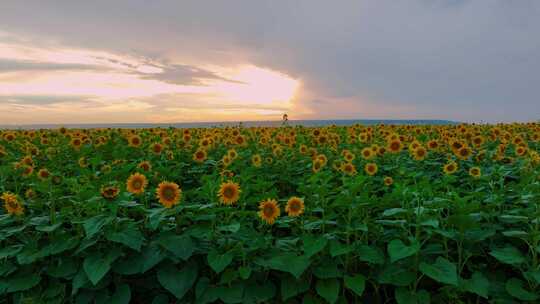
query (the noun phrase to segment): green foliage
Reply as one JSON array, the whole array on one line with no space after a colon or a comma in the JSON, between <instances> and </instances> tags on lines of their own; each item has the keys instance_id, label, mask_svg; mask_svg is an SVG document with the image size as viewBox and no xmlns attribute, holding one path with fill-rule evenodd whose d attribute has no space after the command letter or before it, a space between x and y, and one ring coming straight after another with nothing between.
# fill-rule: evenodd
<instances>
[{"instance_id":1,"label":"green foliage","mask_svg":"<svg viewBox=\"0 0 540 304\"><path fill-rule=\"evenodd\" d=\"M0 131L0 195L13 192L25 208L21 214L9 214L3 198L0 214L0 303L387 303L537 303L540 299L540 170L534 159L540 144L532 138L540 129L538 125L515 124L496 126L430 126L368 127L360 126L314 128L298 127L266 128L190 129L188 141L182 129L86 130L16 132L17 138L9 142L4 135L9 131ZM155 190L161 181L175 182L182 190L179 203L168 209L160 204ZM392 132L402 136L403 151L362 158L362 150L385 147ZM233 181L241 187L240 199L232 205L221 204L217 192L224 181ZM259 202L275 198L280 212L271 225L260 219ZM141 194L128 193L126 181L135 171L145 175L149 184ZM439 148L429 149L425 160L415 160L409 146L415 140L426 147L431 138L441 143ZM52 178L40 180L36 172L25 178L18 166L30 154L35 171L47 167ZM305 210L297 217L285 210L289 197L303 198ZM472 157L460 159L450 145L456 139L472 148ZM332 164L344 160L348 152L355 156L349 162L357 170L350 174ZM205 147L206 159L198 163L192 157L209 137L213 141ZM450 160L458 163L459 171L447 176L441 168ZM127 144L132 132L141 136L141 147L132 147ZM117 187L118 193L111 199L100 192L107 186ZM378 173L369 176L363 169L367 163L377 163ZM227 166L222 157L232 148L238 154ZM520 157L514 150L525 145L513 142L520 137L529 151ZM482 169L481 177L472 177L467 171L474 166ZM70 144L71 138L87 139L79 149ZM327 161L318 172L312 165L322 157ZM477 147L471 139L480 134L486 140ZM138 165L147 160L153 166L147 172ZM161 142L163 151L155 154L152 144ZM253 155L261 155L261 166L252 164ZM358 134L369 134L370 138L360 142ZM385 175L393 178L392 185L385 185ZM244 143L234 142L241 134ZM500 135L492 136L497 127Z\"/></svg>"}]
</instances>

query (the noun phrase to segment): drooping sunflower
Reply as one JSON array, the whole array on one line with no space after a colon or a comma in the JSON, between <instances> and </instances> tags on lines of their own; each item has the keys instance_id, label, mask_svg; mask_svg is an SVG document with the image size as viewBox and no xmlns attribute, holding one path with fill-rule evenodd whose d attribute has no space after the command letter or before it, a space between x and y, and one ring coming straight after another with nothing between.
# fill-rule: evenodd
<instances>
[{"instance_id":1,"label":"drooping sunflower","mask_svg":"<svg viewBox=\"0 0 540 304\"><path fill-rule=\"evenodd\" d=\"M376 174L378 170L378 168L377 164L373 163L367 163L364 168L364 170L368 175L372 176Z\"/></svg>"},{"instance_id":2,"label":"drooping sunflower","mask_svg":"<svg viewBox=\"0 0 540 304\"><path fill-rule=\"evenodd\" d=\"M454 173L458 170L458 166L457 163L453 162L449 162L443 166L443 170L445 174L450 175Z\"/></svg>"},{"instance_id":3,"label":"drooping sunflower","mask_svg":"<svg viewBox=\"0 0 540 304\"><path fill-rule=\"evenodd\" d=\"M387 186L391 186L393 183L393 178L388 176L384 177L384 184Z\"/></svg>"},{"instance_id":4,"label":"drooping sunflower","mask_svg":"<svg viewBox=\"0 0 540 304\"><path fill-rule=\"evenodd\" d=\"M145 175L138 173L134 173L127 179L126 186L128 192L138 195L144 192L147 185L148 185L148 181Z\"/></svg>"},{"instance_id":5,"label":"drooping sunflower","mask_svg":"<svg viewBox=\"0 0 540 304\"><path fill-rule=\"evenodd\" d=\"M193 155L192 159L197 162L200 163L204 162L206 160L207 156L207 154L205 150L203 149L198 149Z\"/></svg>"},{"instance_id":6,"label":"drooping sunflower","mask_svg":"<svg viewBox=\"0 0 540 304\"><path fill-rule=\"evenodd\" d=\"M25 165L22 167L23 169L22 173L23 177L28 177L32 175L34 171L34 168L31 166Z\"/></svg>"},{"instance_id":7,"label":"drooping sunflower","mask_svg":"<svg viewBox=\"0 0 540 304\"><path fill-rule=\"evenodd\" d=\"M108 200L113 200L118 196L119 192L119 188L115 186L105 186L101 188L101 193L102 197Z\"/></svg>"},{"instance_id":8,"label":"drooping sunflower","mask_svg":"<svg viewBox=\"0 0 540 304\"><path fill-rule=\"evenodd\" d=\"M475 178L479 178L481 175L481 169L478 167L473 167L469 169L469 175Z\"/></svg>"},{"instance_id":9,"label":"drooping sunflower","mask_svg":"<svg viewBox=\"0 0 540 304\"><path fill-rule=\"evenodd\" d=\"M287 202L287 204L285 210L289 216L293 217L301 215L304 212L305 208L304 202L301 198L293 196Z\"/></svg>"},{"instance_id":10,"label":"drooping sunflower","mask_svg":"<svg viewBox=\"0 0 540 304\"><path fill-rule=\"evenodd\" d=\"M229 181L221 184L218 193L218 195L220 202L226 205L231 205L237 202L239 199L241 191L239 184L236 183L231 181Z\"/></svg>"},{"instance_id":11,"label":"drooping sunflower","mask_svg":"<svg viewBox=\"0 0 540 304\"><path fill-rule=\"evenodd\" d=\"M258 214L260 218L266 222L267 224L272 225L275 221L280 215L280 211L279 206L276 200L274 199L268 199L263 201L262 201L259 206L259 210Z\"/></svg>"},{"instance_id":12,"label":"drooping sunflower","mask_svg":"<svg viewBox=\"0 0 540 304\"><path fill-rule=\"evenodd\" d=\"M170 208L179 203L181 196L182 192L180 188L176 183L164 181L159 184L156 190L156 195L162 205L166 208Z\"/></svg>"},{"instance_id":13,"label":"drooping sunflower","mask_svg":"<svg viewBox=\"0 0 540 304\"><path fill-rule=\"evenodd\" d=\"M4 192L0 198L4 201L4 207L6 210L8 214L22 215L24 212L24 208L17 195L8 192Z\"/></svg>"}]
</instances>

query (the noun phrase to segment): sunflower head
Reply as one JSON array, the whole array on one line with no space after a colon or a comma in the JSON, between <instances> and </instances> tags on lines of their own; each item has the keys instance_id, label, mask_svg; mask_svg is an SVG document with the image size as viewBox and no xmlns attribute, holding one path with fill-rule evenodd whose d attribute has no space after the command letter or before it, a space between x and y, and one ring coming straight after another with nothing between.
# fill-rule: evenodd
<instances>
[{"instance_id":1,"label":"sunflower head","mask_svg":"<svg viewBox=\"0 0 540 304\"><path fill-rule=\"evenodd\" d=\"M412 153L415 160L419 161L424 160L427 154L427 150L423 147L421 146L419 146L413 150Z\"/></svg>"},{"instance_id":2,"label":"sunflower head","mask_svg":"<svg viewBox=\"0 0 540 304\"><path fill-rule=\"evenodd\" d=\"M119 188L115 186L105 186L101 188L101 193L102 197L108 200L113 200L118 196L119 192Z\"/></svg>"},{"instance_id":3,"label":"sunflower head","mask_svg":"<svg viewBox=\"0 0 540 304\"><path fill-rule=\"evenodd\" d=\"M207 157L207 152L203 149L198 149L193 155L193 160L199 163L201 163L205 161Z\"/></svg>"},{"instance_id":4,"label":"sunflower head","mask_svg":"<svg viewBox=\"0 0 540 304\"><path fill-rule=\"evenodd\" d=\"M227 205L231 205L237 202L239 199L241 191L239 184L236 183L231 181L229 181L221 184L217 195L218 195L220 202Z\"/></svg>"},{"instance_id":5,"label":"sunflower head","mask_svg":"<svg viewBox=\"0 0 540 304\"><path fill-rule=\"evenodd\" d=\"M17 195L8 192L4 192L0 198L4 201L4 207L6 210L8 214L22 215L24 212L24 208Z\"/></svg>"},{"instance_id":6,"label":"sunflower head","mask_svg":"<svg viewBox=\"0 0 540 304\"><path fill-rule=\"evenodd\" d=\"M181 189L176 183L163 181L159 184L156 190L156 195L162 205L166 208L170 208L179 203L181 196Z\"/></svg>"},{"instance_id":7,"label":"sunflower head","mask_svg":"<svg viewBox=\"0 0 540 304\"><path fill-rule=\"evenodd\" d=\"M138 164L138 168L143 170L143 171L147 172L151 171L152 167L150 162L148 161L144 161Z\"/></svg>"},{"instance_id":8,"label":"sunflower head","mask_svg":"<svg viewBox=\"0 0 540 304\"><path fill-rule=\"evenodd\" d=\"M287 204L285 210L287 212L288 216L292 216L293 217L301 215L304 211L305 208L303 199L302 199L298 197L291 197L287 202Z\"/></svg>"},{"instance_id":9,"label":"sunflower head","mask_svg":"<svg viewBox=\"0 0 540 304\"><path fill-rule=\"evenodd\" d=\"M267 224L272 225L275 221L280 215L280 211L279 206L276 200L272 199L268 199L263 201L259 204L259 210L258 214L260 218L266 222Z\"/></svg>"},{"instance_id":10,"label":"sunflower head","mask_svg":"<svg viewBox=\"0 0 540 304\"><path fill-rule=\"evenodd\" d=\"M254 154L256 155L253 155L251 159L252 161L253 166L258 167L260 167L262 163L262 157L258 154Z\"/></svg>"},{"instance_id":11,"label":"sunflower head","mask_svg":"<svg viewBox=\"0 0 540 304\"><path fill-rule=\"evenodd\" d=\"M357 171L356 170L355 166L351 163L349 162L345 162L347 163L342 164L341 168L342 172L343 172L348 175L355 175Z\"/></svg>"},{"instance_id":12,"label":"sunflower head","mask_svg":"<svg viewBox=\"0 0 540 304\"><path fill-rule=\"evenodd\" d=\"M144 192L145 188L148 184L147 178L143 174L137 173L133 173L128 179L126 183L126 187L128 191L129 192L135 194L140 194Z\"/></svg>"},{"instance_id":13,"label":"sunflower head","mask_svg":"<svg viewBox=\"0 0 540 304\"><path fill-rule=\"evenodd\" d=\"M372 176L376 174L378 170L378 168L377 164L373 163L367 163L364 168L364 170L368 175Z\"/></svg>"},{"instance_id":14,"label":"sunflower head","mask_svg":"<svg viewBox=\"0 0 540 304\"><path fill-rule=\"evenodd\" d=\"M142 140L140 136L136 135L133 135L128 138L128 142L129 146L134 147L140 147L142 143Z\"/></svg>"},{"instance_id":15,"label":"sunflower head","mask_svg":"<svg viewBox=\"0 0 540 304\"><path fill-rule=\"evenodd\" d=\"M50 172L46 169L40 169L38 172L38 177L42 180L47 180L50 176Z\"/></svg>"},{"instance_id":16,"label":"sunflower head","mask_svg":"<svg viewBox=\"0 0 540 304\"><path fill-rule=\"evenodd\" d=\"M469 175L475 178L479 178L481 175L481 169L478 167L473 167L469 169Z\"/></svg>"},{"instance_id":17,"label":"sunflower head","mask_svg":"<svg viewBox=\"0 0 540 304\"><path fill-rule=\"evenodd\" d=\"M396 138L392 140L388 143L387 150L392 153L397 153L401 151L402 149L402 144L400 140Z\"/></svg>"},{"instance_id":18,"label":"sunflower head","mask_svg":"<svg viewBox=\"0 0 540 304\"><path fill-rule=\"evenodd\" d=\"M453 162L449 162L443 166L443 170L445 174L450 175L456 172L458 168L458 167L457 163Z\"/></svg>"},{"instance_id":19,"label":"sunflower head","mask_svg":"<svg viewBox=\"0 0 540 304\"><path fill-rule=\"evenodd\" d=\"M388 176L387 176L385 177L384 178L384 184L387 186L391 186L393 183L394 182L392 177Z\"/></svg>"}]
</instances>

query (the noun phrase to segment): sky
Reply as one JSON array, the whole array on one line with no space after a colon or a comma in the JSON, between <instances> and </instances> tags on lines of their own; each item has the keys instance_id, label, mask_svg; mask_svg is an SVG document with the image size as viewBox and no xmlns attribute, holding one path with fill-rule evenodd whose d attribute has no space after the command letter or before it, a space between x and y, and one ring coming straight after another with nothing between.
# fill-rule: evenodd
<instances>
[{"instance_id":1,"label":"sky","mask_svg":"<svg viewBox=\"0 0 540 304\"><path fill-rule=\"evenodd\" d=\"M229 1L117 0L113 1L31 0L1 0L0 8L0 124L85 123L163 123L208 121L280 120L284 112L292 119L443 119L471 122L537 121L540 117L540 0L370 0L328 1L318 0L272 1L233 0Z\"/></svg>"}]
</instances>

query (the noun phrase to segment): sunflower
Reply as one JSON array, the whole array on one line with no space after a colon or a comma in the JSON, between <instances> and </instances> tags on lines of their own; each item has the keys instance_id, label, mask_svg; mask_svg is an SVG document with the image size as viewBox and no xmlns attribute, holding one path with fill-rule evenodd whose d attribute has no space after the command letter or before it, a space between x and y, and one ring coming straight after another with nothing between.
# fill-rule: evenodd
<instances>
[{"instance_id":1,"label":"sunflower","mask_svg":"<svg viewBox=\"0 0 540 304\"><path fill-rule=\"evenodd\" d=\"M25 197L28 199L33 199L37 196L35 191L31 188L28 188L25 192Z\"/></svg>"},{"instance_id":2,"label":"sunflower","mask_svg":"<svg viewBox=\"0 0 540 304\"><path fill-rule=\"evenodd\" d=\"M105 186L101 188L101 193L102 197L108 200L112 200L116 198L118 196L119 192L119 188L115 186Z\"/></svg>"},{"instance_id":3,"label":"sunflower","mask_svg":"<svg viewBox=\"0 0 540 304\"><path fill-rule=\"evenodd\" d=\"M376 174L378 170L378 168L377 164L373 163L367 163L364 168L365 172L369 175L372 176Z\"/></svg>"},{"instance_id":4,"label":"sunflower","mask_svg":"<svg viewBox=\"0 0 540 304\"><path fill-rule=\"evenodd\" d=\"M397 153L401 151L402 149L402 144L400 140L398 139L394 139L388 143L387 150L391 153Z\"/></svg>"},{"instance_id":5,"label":"sunflower","mask_svg":"<svg viewBox=\"0 0 540 304\"><path fill-rule=\"evenodd\" d=\"M135 194L140 194L144 192L145 188L148 184L147 178L143 174L137 173L133 173L128 179L126 183L126 187L128 192Z\"/></svg>"},{"instance_id":6,"label":"sunflower","mask_svg":"<svg viewBox=\"0 0 540 304\"><path fill-rule=\"evenodd\" d=\"M204 162L206 160L207 156L207 152L203 149L198 149L193 155L192 159L197 162L200 163Z\"/></svg>"},{"instance_id":7,"label":"sunflower","mask_svg":"<svg viewBox=\"0 0 540 304\"><path fill-rule=\"evenodd\" d=\"M174 205L178 204L181 198L182 192L180 188L176 183L164 181L159 184L156 190L156 194L158 198L160 203L166 208L170 208Z\"/></svg>"},{"instance_id":8,"label":"sunflower","mask_svg":"<svg viewBox=\"0 0 540 304\"><path fill-rule=\"evenodd\" d=\"M262 157L258 154L254 154L251 159L253 166L258 167L260 167L262 162Z\"/></svg>"},{"instance_id":9,"label":"sunflower","mask_svg":"<svg viewBox=\"0 0 540 304\"><path fill-rule=\"evenodd\" d=\"M38 171L38 177L42 180L47 180L50 176L50 172L46 169L43 168Z\"/></svg>"},{"instance_id":10,"label":"sunflower","mask_svg":"<svg viewBox=\"0 0 540 304\"><path fill-rule=\"evenodd\" d=\"M160 155L162 153L163 149L163 145L160 143L154 143L151 148L152 152L156 155Z\"/></svg>"},{"instance_id":11,"label":"sunflower","mask_svg":"<svg viewBox=\"0 0 540 304\"><path fill-rule=\"evenodd\" d=\"M144 161L140 163L139 163L137 167L142 170L148 172L152 170L152 166L150 162L148 161Z\"/></svg>"},{"instance_id":12,"label":"sunflower","mask_svg":"<svg viewBox=\"0 0 540 304\"><path fill-rule=\"evenodd\" d=\"M81 168L86 168L88 165L87 161L85 157L81 157L80 159L79 157L78 163Z\"/></svg>"},{"instance_id":13,"label":"sunflower","mask_svg":"<svg viewBox=\"0 0 540 304\"><path fill-rule=\"evenodd\" d=\"M523 156L527 154L527 148L523 146L519 146L515 148L515 154L518 156Z\"/></svg>"},{"instance_id":14,"label":"sunflower","mask_svg":"<svg viewBox=\"0 0 540 304\"><path fill-rule=\"evenodd\" d=\"M393 178L388 176L384 177L384 184L387 186L391 186L393 183Z\"/></svg>"},{"instance_id":15,"label":"sunflower","mask_svg":"<svg viewBox=\"0 0 540 304\"><path fill-rule=\"evenodd\" d=\"M34 171L34 168L31 166L25 165L21 168L23 168L23 172L22 173L23 177L28 177L32 175Z\"/></svg>"},{"instance_id":16,"label":"sunflower","mask_svg":"<svg viewBox=\"0 0 540 304\"><path fill-rule=\"evenodd\" d=\"M4 192L0 197L4 202L4 207L6 210L8 214L22 215L24 212L24 208L16 195L8 192Z\"/></svg>"},{"instance_id":17,"label":"sunflower","mask_svg":"<svg viewBox=\"0 0 540 304\"><path fill-rule=\"evenodd\" d=\"M142 140L140 136L136 135L133 135L129 137L128 141L128 145L136 148L141 146L142 142Z\"/></svg>"},{"instance_id":18,"label":"sunflower","mask_svg":"<svg viewBox=\"0 0 540 304\"><path fill-rule=\"evenodd\" d=\"M458 168L458 167L457 163L453 162L449 162L443 166L443 170L445 174L450 175L456 172Z\"/></svg>"},{"instance_id":19,"label":"sunflower","mask_svg":"<svg viewBox=\"0 0 540 304\"><path fill-rule=\"evenodd\" d=\"M427 145L429 149L434 150L438 148L439 146L439 144L437 140L431 140L429 141L428 141Z\"/></svg>"},{"instance_id":20,"label":"sunflower","mask_svg":"<svg viewBox=\"0 0 540 304\"><path fill-rule=\"evenodd\" d=\"M280 210L276 200L272 199L269 199L262 201L259 206L259 210L258 214L260 218L266 222L267 224L272 225L275 221L280 215Z\"/></svg>"},{"instance_id":21,"label":"sunflower","mask_svg":"<svg viewBox=\"0 0 540 304\"><path fill-rule=\"evenodd\" d=\"M351 163L347 162L347 163L342 164L341 170L348 175L355 175L357 171L356 170L355 166Z\"/></svg>"},{"instance_id":22,"label":"sunflower","mask_svg":"<svg viewBox=\"0 0 540 304\"><path fill-rule=\"evenodd\" d=\"M228 205L231 205L237 202L239 199L241 191L240 187L237 183L230 181L221 184L218 192L218 196L221 203Z\"/></svg>"},{"instance_id":23,"label":"sunflower","mask_svg":"<svg viewBox=\"0 0 540 304\"><path fill-rule=\"evenodd\" d=\"M237 158L238 156L238 154L236 150L235 149L231 149L229 150L228 150L227 154L229 157L230 158L233 160Z\"/></svg>"},{"instance_id":24,"label":"sunflower","mask_svg":"<svg viewBox=\"0 0 540 304\"><path fill-rule=\"evenodd\" d=\"M292 217L301 215L304 211L305 208L303 199L296 197L292 196L287 202L287 204L285 210L287 212L288 216L292 216Z\"/></svg>"},{"instance_id":25,"label":"sunflower","mask_svg":"<svg viewBox=\"0 0 540 304\"><path fill-rule=\"evenodd\" d=\"M361 152L362 157L367 160L373 158L374 154L372 149L369 147L365 147L367 148L363 148Z\"/></svg>"},{"instance_id":26,"label":"sunflower","mask_svg":"<svg viewBox=\"0 0 540 304\"><path fill-rule=\"evenodd\" d=\"M469 169L469 175L475 178L479 178L481 175L481 169L478 167L473 167Z\"/></svg>"},{"instance_id":27,"label":"sunflower","mask_svg":"<svg viewBox=\"0 0 540 304\"><path fill-rule=\"evenodd\" d=\"M76 138L71 139L71 142L70 143L73 148L78 149L82 146L83 143L81 139L76 137Z\"/></svg>"},{"instance_id":28,"label":"sunflower","mask_svg":"<svg viewBox=\"0 0 540 304\"><path fill-rule=\"evenodd\" d=\"M319 172L323 167L324 166L323 162L318 159L314 161L313 160L312 167L312 171L315 173Z\"/></svg>"},{"instance_id":29,"label":"sunflower","mask_svg":"<svg viewBox=\"0 0 540 304\"><path fill-rule=\"evenodd\" d=\"M472 150L468 147L467 146L463 146L457 150L455 154L456 154L457 157L463 160L464 160L468 159L471 155L472 154Z\"/></svg>"},{"instance_id":30,"label":"sunflower","mask_svg":"<svg viewBox=\"0 0 540 304\"><path fill-rule=\"evenodd\" d=\"M413 150L412 153L415 160L419 161L424 160L427 154L427 150L423 147L421 146L419 146Z\"/></svg>"}]
</instances>

